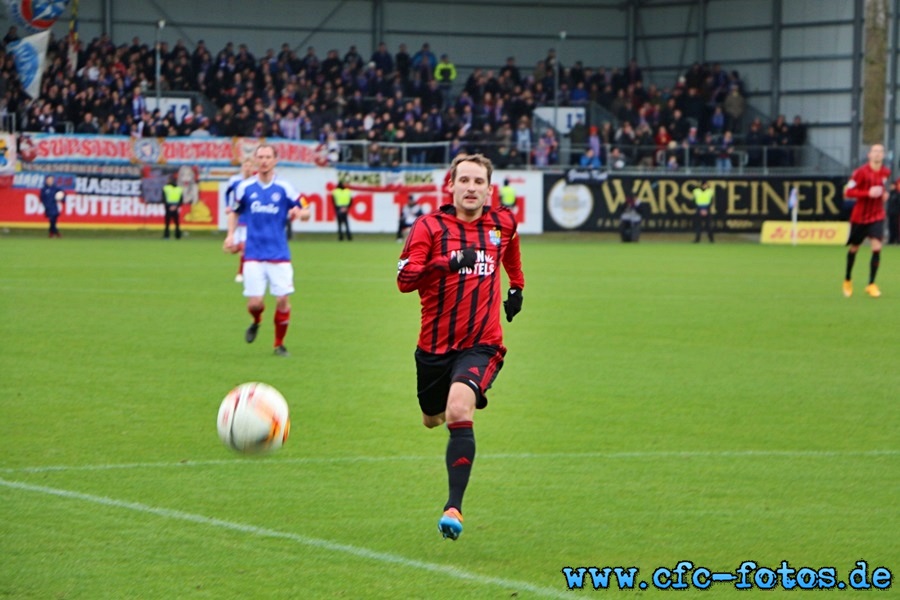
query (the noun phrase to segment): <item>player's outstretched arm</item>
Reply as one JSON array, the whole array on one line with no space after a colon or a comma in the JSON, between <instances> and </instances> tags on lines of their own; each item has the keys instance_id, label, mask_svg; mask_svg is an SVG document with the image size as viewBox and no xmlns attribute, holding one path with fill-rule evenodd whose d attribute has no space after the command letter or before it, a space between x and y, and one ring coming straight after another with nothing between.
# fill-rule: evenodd
<instances>
[{"instance_id":1,"label":"player's outstretched arm","mask_svg":"<svg viewBox=\"0 0 900 600\"><path fill-rule=\"evenodd\" d=\"M507 245L502 256L501 261L508 277L510 288L515 288L521 290L525 288L525 280L521 262L521 253L518 233L514 233Z\"/></svg>"},{"instance_id":2,"label":"player's outstretched arm","mask_svg":"<svg viewBox=\"0 0 900 600\"><path fill-rule=\"evenodd\" d=\"M419 289L422 284L430 280L430 276L434 271L455 272L466 266L470 267L474 265L476 257L474 248L454 251L442 256L432 256L432 233L422 219L418 219L411 228L407 241L398 263L397 285L401 292L408 293Z\"/></svg>"},{"instance_id":3,"label":"player's outstretched arm","mask_svg":"<svg viewBox=\"0 0 900 600\"><path fill-rule=\"evenodd\" d=\"M468 247L457 251L451 252L449 256L448 269L452 272L457 272L464 268L472 268L475 264L477 257L476 251L474 247Z\"/></svg>"},{"instance_id":4,"label":"player's outstretched arm","mask_svg":"<svg viewBox=\"0 0 900 600\"><path fill-rule=\"evenodd\" d=\"M510 288L507 294L507 298L503 303L505 313L507 322L512 322L513 318L522 310L523 297L521 289L515 288Z\"/></svg>"},{"instance_id":5,"label":"player's outstretched arm","mask_svg":"<svg viewBox=\"0 0 900 600\"><path fill-rule=\"evenodd\" d=\"M854 172L844 189L844 195L850 198L857 199L870 197L870 192L872 188L865 186L865 184L857 178L858 173Z\"/></svg>"},{"instance_id":6,"label":"player's outstretched arm","mask_svg":"<svg viewBox=\"0 0 900 600\"><path fill-rule=\"evenodd\" d=\"M237 213L232 210L227 213L227 232L226 237L223 243L223 251L233 253L234 251L234 233L237 225L238 217Z\"/></svg>"},{"instance_id":7,"label":"player's outstretched arm","mask_svg":"<svg viewBox=\"0 0 900 600\"><path fill-rule=\"evenodd\" d=\"M293 207L288 213L289 219L293 220L298 219L302 221L309 221L311 216L311 212L309 208Z\"/></svg>"},{"instance_id":8,"label":"player's outstretched arm","mask_svg":"<svg viewBox=\"0 0 900 600\"><path fill-rule=\"evenodd\" d=\"M525 285L525 281L521 263L521 255L519 237L517 233L514 233L504 251L501 261L508 276L510 288L507 294L507 298L503 303L505 313L507 322L512 322L513 318L522 310L523 296L522 292Z\"/></svg>"}]
</instances>

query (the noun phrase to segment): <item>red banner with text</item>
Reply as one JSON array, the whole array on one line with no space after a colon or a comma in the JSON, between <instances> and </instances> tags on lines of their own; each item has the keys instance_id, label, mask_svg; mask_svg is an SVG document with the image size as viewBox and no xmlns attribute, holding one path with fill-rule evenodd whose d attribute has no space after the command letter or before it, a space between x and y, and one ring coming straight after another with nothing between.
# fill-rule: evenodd
<instances>
[{"instance_id":1,"label":"red banner with text","mask_svg":"<svg viewBox=\"0 0 900 600\"><path fill-rule=\"evenodd\" d=\"M120 195L67 191L59 219L59 228L113 228L136 229L162 228L164 221L164 205L160 203L146 203L139 195ZM0 226L11 227L45 227L47 222L39 195L40 189L12 187L4 190L0 204ZM183 205L181 211L181 226L188 230L210 230L218 228L219 216L218 185L214 183L200 183L197 201Z\"/></svg>"}]
</instances>

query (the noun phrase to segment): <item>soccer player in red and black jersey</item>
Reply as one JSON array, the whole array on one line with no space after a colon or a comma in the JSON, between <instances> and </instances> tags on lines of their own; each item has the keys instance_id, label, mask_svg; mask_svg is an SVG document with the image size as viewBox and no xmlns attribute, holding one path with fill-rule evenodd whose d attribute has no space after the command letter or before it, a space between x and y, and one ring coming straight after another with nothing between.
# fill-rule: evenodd
<instances>
[{"instance_id":1,"label":"soccer player in red and black jersey","mask_svg":"<svg viewBox=\"0 0 900 600\"><path fill-rule=\"evenodd\" d=\"M503 345L500 318L502 294L500 266L506 271L510 288L502 305L508 322L521 310L524 281L515 215L506 208L490 208L492 163L480 154L458 156L451 165L449 189L453 202L419 218L412 227L399 260L397 282L401 293L418 291L421 301L421 328L415 354L417 369L417 393L424 425L431 429L446 422L449 432L446 460L449 488L449 496L438 525L443 537L456 540L462 531L462 502L475 456L474 413L487 405L486 393L502 366L506 350Z\"/></svg>"},{"instance_id":2,"label":"soccer player in red and black jersey","mask_svg":"<svg viewBox=\"0 0 900 600\"><path fill-rule=\"evenodd\" d=\"M856 200L850 216L850 235L847 243L849 250L847 255L845 279L843 283L843 294L849 298L853 292L851 274L857 252L866 238L870 239L872 252L870 264L869 284L865 288L866 293L876 298L881 296L881 291L875 283L875 279L879 265L885 222L885 203L889 194L890 171L884 164L885 148L880 144L873 144L868 153L868 162L854 171L845 189L845 196Z\"/></svg>"}]
</instances>

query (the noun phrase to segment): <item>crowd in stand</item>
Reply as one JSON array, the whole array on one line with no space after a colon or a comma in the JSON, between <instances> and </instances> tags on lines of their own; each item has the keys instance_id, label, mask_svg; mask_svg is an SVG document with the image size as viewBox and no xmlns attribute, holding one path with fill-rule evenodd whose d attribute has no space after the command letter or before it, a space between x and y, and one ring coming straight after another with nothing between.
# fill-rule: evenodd
<instances>
[{"instance_id":1,"label":"crowd in stand","mask_svg":"<svg viewBox=\"0 0 900 600\"><path fill-rule=\"evenodd\" d=\"M534 127L533 112L537 106L586 106L594 102L608 110L609 118L593 125L580 120L571 131L572 164L618 167L636 165L678 168L688 162L728 169L734 164L738 141L749 166L762 166L764 153L769 165L792 165L796 155L786 147L805 144L805 126L798 116L790 125L781 117L766 126L757 120L744 125L745 92L738 72L726 72L718 65L693 64L669 89L644 84L641 68L633 61L623 68L585 67L581 61L559 67L557 93L557 56L552 49L530 69L520 68L512 56L499 68L475 68L464 82L456 80L456 69L446 53L438 59L427 43L411 54L404 43L393 54L383 43L366 59L354 45L342 55L331 49L321 58L313 46L300 56L287 43L256 58L244 43L212 51L200 40L192 51L184 43L160 44L160 79L162 92L197 92L207 97L217 109L208 115L199 102L185 118L149 109L147 99L156 95L156 49L135 37L130 44L115 45L106 34L94 39L79 50L74 66L66 39L51 40L39 99L30 99L19 85L13 58L4 48L18 36L12 27L0 49L0 113L16 113L22 131L61 132L67 127L76 133L129 135L134 137L199 136L241 136L317 140L330 150L332 159L367 161L373 165L444 162L460 152L483 152L502 167L559 165L561 152L555 130ZM338 148L351 140L350 150L339 156Z\"/></svg>"}]
</instances>

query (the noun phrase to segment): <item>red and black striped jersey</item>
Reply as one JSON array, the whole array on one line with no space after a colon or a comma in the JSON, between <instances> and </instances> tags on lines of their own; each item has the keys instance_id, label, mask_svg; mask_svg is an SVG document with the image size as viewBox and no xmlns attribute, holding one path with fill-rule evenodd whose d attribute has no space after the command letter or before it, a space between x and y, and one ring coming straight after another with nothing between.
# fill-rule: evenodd
<instances>
[{"instance_id":1,"label":"red and black striped jersey","mask_svg":"<svg viewBox=\"0 0 900 600\"><path fill-rule=\"evenodd\" d=\"M413 226L399 260L397 282L401 292L419 291L421 303L421 329L417 346L424 351L439 354L480 345L503 345L500 318L503 298L500 265L505 269L511 288L523 289L525 285L515 215L507 209L485 207L481 218L471 223L457 219L454 205L447 203L434 212L419 218ZM468 247L475 247L477 257L474 267L453 272L448 269L452 253Z\"/></svg>"},{"instance_id":2,"label":"red and black striped jersey","mask_svg":"<svg viewBox=\"0 0 900 600\"><path fill-rule=\"evenodd\" d=\"M888 195L890 187L890 170L883 166L877 170L873 170L867 163L854 171L845 189L845 196L856 200L850 216L850 223L866 224L885 219L885 201ZM884 190L884 195L874 198L869 197L869 189L875 186L882 186Z\"/></svg>"}]
</instances>

